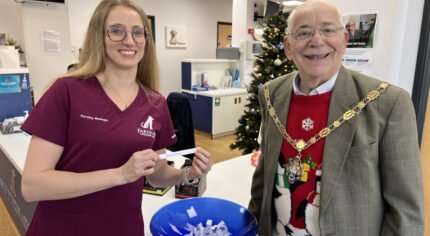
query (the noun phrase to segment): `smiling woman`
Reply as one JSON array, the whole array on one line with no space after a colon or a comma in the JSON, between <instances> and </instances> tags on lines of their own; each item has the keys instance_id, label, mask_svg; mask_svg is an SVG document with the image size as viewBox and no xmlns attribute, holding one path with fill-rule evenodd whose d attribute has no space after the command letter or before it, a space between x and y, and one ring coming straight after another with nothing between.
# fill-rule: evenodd
<instances>
[{"instance_id":1,"label":"smiling woman","mask_svg":"<svg viewBox=\"0 0 430 236\"><path fill-rule=\"evenodd\" d=\"M142 190L145 178L152 186L171 186L202 177L210 170L213 162L210 153L201 148L196 148L193 165L185 172L170 166L158 156L165 152L165 148L177 141L165 98L158 91L158 66L155 53L155 47L149 31L150 25L143 10L132 0L102 0L91 18L81 54L81 59L76 69L54 82L44 94L21 128L32 136L22 177L22 194L27 201L37 201L38 205L30 226L27 235L144 235L144 230L141 207L142 201ZM45 117L48 110L51 117ZM128 224L117 224L124 221Z\"/></svg>"},{"instance_id":2,"label":"smiling woman","mask_svg":"<svg viewBox=\"0 0 430 236\"><path fill-rule=\"evenodd\" d=\"M144 55L147 36L143 22L139 14L131 8L123 6L117 6L109 13L105 23L106 37L104 36L106 57L105 64L106 67L101 80L103 85L107 82L106 79L111 79L110 83L116 87L119 86L124 88L117 92L126 97L131 86L137 87L137 84L135 78L127 75L126 78L120 79L115 78L115 80L108 78L107 74L113 74L120 71L136 73L138 63L141 61Z\"/></svg>"}]
</instances>

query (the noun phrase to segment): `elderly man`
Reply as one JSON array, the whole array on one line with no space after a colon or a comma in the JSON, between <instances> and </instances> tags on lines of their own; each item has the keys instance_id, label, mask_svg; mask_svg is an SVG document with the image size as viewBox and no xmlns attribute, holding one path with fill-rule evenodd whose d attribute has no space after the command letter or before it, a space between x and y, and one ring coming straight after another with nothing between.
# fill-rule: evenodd
<instances>
[{"instance_id":1,"label":"elderly man","mask_svg":"<svg viewBox=\"0 0 430 236\"><path fill-rule=\"evenodd\" d=\"M298 71L278 78L262 86L259 94L262 116L261 137L261 157L253 178L251 200L248 208L258 217L260 235L358 235L423 235L423 196L421 168L414 111L409 94L400 88L342 67L342 60L349 34L343 29L340 13L332 3L322 0L309 0L292 12L288 20L287 35L284 41L285 54L296 63Z\"/></svg>"}]
</instances>

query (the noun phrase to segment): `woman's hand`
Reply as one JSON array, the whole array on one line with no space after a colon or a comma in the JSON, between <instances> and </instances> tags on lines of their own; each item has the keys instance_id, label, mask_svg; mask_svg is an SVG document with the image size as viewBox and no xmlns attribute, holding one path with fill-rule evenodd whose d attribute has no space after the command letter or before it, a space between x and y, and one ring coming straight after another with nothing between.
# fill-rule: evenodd
<instances>
[{"instance_id":1,"label":"woman's hand","mask_svg":"<svg viewBox=\"0 0 430 236\"><path fill-rule=\"evenodd\" d=\"M210 153L204 149L199 147L197 149L196 147L196 152L194 157L193 159L193 163L188 173L189 174L188 179L192 179L201 178L202 176L206 174L210 171L213 164L213 160Z\"/></svg>"},{"instance_id":2,"label":"woman's hand","mask_svg":"<svg viewBox=\"0 0 430 236\"><path fill-rule=\"evenodd\" d=\"M151 175L155 171L156 163L160 160L159 156L156 152L151 149L146 149L146 150L135 152L126 163L119 168L119 175L122 183L130 183L135 181L141 177Z\"/></svg>"}]
</instances>

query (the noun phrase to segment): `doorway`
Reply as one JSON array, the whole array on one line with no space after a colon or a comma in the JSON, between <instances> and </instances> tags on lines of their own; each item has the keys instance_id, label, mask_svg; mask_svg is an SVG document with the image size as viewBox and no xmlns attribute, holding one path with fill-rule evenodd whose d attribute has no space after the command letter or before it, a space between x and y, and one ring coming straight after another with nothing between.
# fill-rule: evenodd
<instances>
[{"instance_id":1,"label":"doorway","mask_svg":"<svg viewBox=\"0 0 430 236\"><path fill-rule=\"evenodd\" d=\"M430 231L429 227L430 225L430 171L428 168L430 165L430 95L427 101L427 106L424 125L421 146L421 157L423 173L423 180L425 199L425 226L426 233L423 235L429 235Z\"/></svg>"},{"instance_id":2,"label":"doorway","mask_svg":"<svg viewBox=\"0 0 430 236\"><path fill-rule=\"evenodd\" d=\"M412 98L416 112L417 119L418 137L420 141L420 150L423 174L424 196L425 231L424 235L430 235L430 169L428 168L430 165L430 98L429 94L430 80L430 69L428 66L430 62L430 1L425 1L424 5L420 39L415 74Z\"/></svg>"},{"instance_id":3,"label":"doorway","mask_svg":"<svg viewBox=\"0 0 430 236\"><path fill-rule=\"evenodd\" d=\"M217 25L217 48L222 48L231 47L232 31L232 23L226 22L218 22Z\"/></svg>"}]
</instances>

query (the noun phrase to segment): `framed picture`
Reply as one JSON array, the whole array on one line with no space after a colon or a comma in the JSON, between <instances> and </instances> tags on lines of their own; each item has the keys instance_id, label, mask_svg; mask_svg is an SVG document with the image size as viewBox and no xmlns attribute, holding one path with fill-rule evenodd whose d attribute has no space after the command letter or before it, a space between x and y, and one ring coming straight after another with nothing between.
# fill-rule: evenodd
<instances>
[{"instance_id":1,"label":"framed picture","mask_svg":"<svg viewBox=\"0 0 430 236\"><path fill-rule=\"evenodd\" d=\"M166 47L171 48L186 48L187 46L187 30L186 26L182 25L166 25L165 27L166 43Z\"/></svg>"},{"instance_id":2,"label":"framed picture","mask_svg":"<svg viewBox=\"0 0 430 236\"><path fill-rule=\"evenodd\" d=\"M147 17L149 21L151 28L151 32L150 32L154 42L154 44L156 40L155 27L155 16L147 15Z\"/></svg>"}]
</instances>

